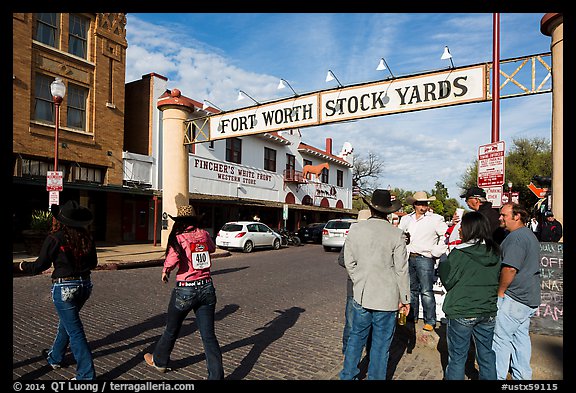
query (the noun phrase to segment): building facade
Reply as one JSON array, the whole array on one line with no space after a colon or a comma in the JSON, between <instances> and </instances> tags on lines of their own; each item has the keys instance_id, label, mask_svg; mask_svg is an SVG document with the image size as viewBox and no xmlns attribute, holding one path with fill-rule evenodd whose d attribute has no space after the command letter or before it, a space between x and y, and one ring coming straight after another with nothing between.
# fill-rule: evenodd
<instances>
[{"instance_id":1,"label":"building facade","mask_svg":"<svg viewBox=\"0 0 576 393\"><path fill-rule=\"evenodd\" d=\"M185 102L189 113L182 142L187 145L189 182L188 186L190 202L205 216L205 228L214 236L222 225L230 220L251 219L255 216L272 227L285 227L294 230L307 223L352 215L352 179L353 157L352 146L347 142L336 155L332 150L332 138L326 138L325 150L302 143L299 129L192 144L196 133L206 132L204 118L218 112L210 107L203 109L203 105L198 101L179 95L180 102ZM126 123L127 147L130 139L135 145L130 150L139 154L125 153L126 176L132 174L131 182L148 183L152 189L159 190L163 188L162 176L164 163L160 154L164 143L162 113L157 107L163 100L171 98L171 91L166 89L167 79L160 75L152 73L127 84L126 119L131 118L131 113L151 113L150 122ZM305 165L323 166L318 174L303 175ZM169 221L164 213L157 225L165 228ZM150 99L129 100L131 95ZM168 171L172 177L179 174Z\"/></svg>"},{"instance_id":2,"label":"building facade","mask_svg":"<svg viewBox=\"0 0 576 393\"><path fill-rule=\"evenodd\" d=\"M12 191L15 232L27 226L31 209L47 209L49 204L46 182L47 171L60 170L63 174L63 190L59 193L61 201L75 199L92 210L96 218L92 228L98 240L121 240L121 200L126 191L123 186L124 98L126 47L125 15L121 13L13 13L13 180ZM58 140L56 145L55 107L49 86L58 76L66 85L66 93L60 108ZM54 155L58 155L58 169L54 168Z\"/></svg>"}]
</instances>

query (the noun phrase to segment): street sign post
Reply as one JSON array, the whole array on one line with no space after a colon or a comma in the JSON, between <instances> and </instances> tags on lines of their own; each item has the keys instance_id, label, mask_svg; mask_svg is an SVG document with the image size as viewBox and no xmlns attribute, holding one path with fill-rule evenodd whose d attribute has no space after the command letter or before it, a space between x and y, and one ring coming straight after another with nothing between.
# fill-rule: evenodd
<instances>
[{"instance_id":1,"label":"street sign post","mask_svg":"<svg viewBox=\"0 0 576 393\"><path fill-rule=\"evenodd\" d=\"M478 179L477 183L479 188L485 188L504 185L505 165L505 159L504 155L505 149L505 145L504 141L499 141L497 142L480 146L478 156Z\"/></svg>"}]
</instances>

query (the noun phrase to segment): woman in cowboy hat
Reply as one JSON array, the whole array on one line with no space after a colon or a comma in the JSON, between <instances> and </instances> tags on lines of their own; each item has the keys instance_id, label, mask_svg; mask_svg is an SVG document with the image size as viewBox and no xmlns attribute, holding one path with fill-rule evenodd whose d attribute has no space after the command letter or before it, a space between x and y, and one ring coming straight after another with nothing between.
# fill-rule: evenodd
<instances>
[{"instance_id":1,"label":"woman in cowboy hat","mask_svg":"<svg viewBox=\"0 0 576 393\"><path fill-rule=\"evenodd\" d=\"M410 298L406 243L406 239L402 231L395 227L387 221L387 215L400 209L401 203L397 200L392 201L389 191L377 188L374 192L370 201L365 200L371 210L371 217L353 225L350 229L344 244L344 263L353 285L353 296L351 329L345 351L345 356L340 378L344 380L357 379L360 371L358 365L370 331L372 332L367 379L376 380L384 380L387 376L387 367L390 347L396 326L396 316L399 309L408 314L410 307Z\"/></svg>"},{"instance_id":2,"label":"woman in cowboy hat","mask_svg":"<svg viewBox=\"0 0 576 393\"><path fill-rule=\"evenodd\" d=\"M214 318L217 298L210 272L211 264L210 254L216 250L215 244L207 231L199 228L200 221L203 216L197 216L192 205L178 206L177 217L169 216L174 222L167 244L165 260L161 278L163 282L167 283L171 271L176 270L176 287L173 289L167 312L167 323L163 334L155 347L153 353L147 353L143 356L147 364L162 372L166 372L171 353L183 322L191 310L195 310L196 322L201 335L205 353L208 372L208 379L223 379L224 375L221 350L215 334Z\"/></svg>"},{"instance_id":3,"label":"woman in cowboy hat","mask_svg":"<svg viewBox=\"0 0 576 393\"><path fill-rule=\"evenodd\" d=\"M54 265L54 269L52 273L52 299L59 317L59 323L56 337L51 349L42 351L49 364L53 369L60 368L68 344L77 363L76 380L90 380L95 379L95 372L92 355L79 314L83 306L90 296L93 287L90 277L90 271L96 267L98 262L94 240L87 228L93 220L93 215L89 209L81 206L75 201L68 201L61 207L52 204L52 212L56 220L53 230L44 241L40 254L34 262L20 262L20 271L30 274L39 274Z\"/></svg>"}]
</instances>

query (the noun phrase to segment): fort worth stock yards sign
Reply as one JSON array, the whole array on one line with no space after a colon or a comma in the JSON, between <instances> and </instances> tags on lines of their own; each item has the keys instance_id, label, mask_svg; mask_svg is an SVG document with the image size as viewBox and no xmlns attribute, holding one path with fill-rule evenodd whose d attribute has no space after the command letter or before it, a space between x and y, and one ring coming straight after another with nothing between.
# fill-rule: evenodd
<instances>
[{"instance_id":1,"label":"fort worth stock yards sign","mask_svg":"<svg viewBox=\"0 0 576 393\"><path fill-rule=\"evenodd\" d=\"M444 71L339 88L309 94L214 115L209 118L210 131L209 140L213 140L324 124L438 107L483 101L487 100L486 64Z\"/></svg>"}]
</instances>

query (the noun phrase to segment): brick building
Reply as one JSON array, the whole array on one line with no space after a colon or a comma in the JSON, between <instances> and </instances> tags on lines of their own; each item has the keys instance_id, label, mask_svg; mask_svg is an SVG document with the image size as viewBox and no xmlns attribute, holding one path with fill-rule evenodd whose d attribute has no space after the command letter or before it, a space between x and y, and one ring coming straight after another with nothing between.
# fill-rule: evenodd
<instances>
[{"instance_id":1,"label":"brick building","mask_svg":"<svg viewBox=\"0 0 576 393\"><path fill-rule=\"evenodd\" d=\"M126 49L126 16L121 13L13 13L13 189L12 194L16 229L26 228L31 209L47 209L49 202L46 187L46 172L54 170L55 140L55 114L49 85L58 76L66 86L66 93L61 105L58 141L58 170L63 171L63 190L60 194L60 201L75 199L92 210L96 218L92 228L98 240L121 240L121 216L119 212L124 194L122 153L124 141L124 97Z\"/></svg>"}]
</instances>

